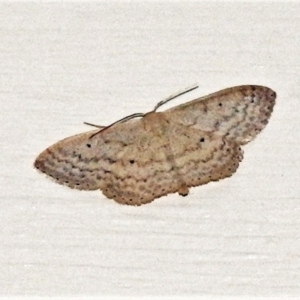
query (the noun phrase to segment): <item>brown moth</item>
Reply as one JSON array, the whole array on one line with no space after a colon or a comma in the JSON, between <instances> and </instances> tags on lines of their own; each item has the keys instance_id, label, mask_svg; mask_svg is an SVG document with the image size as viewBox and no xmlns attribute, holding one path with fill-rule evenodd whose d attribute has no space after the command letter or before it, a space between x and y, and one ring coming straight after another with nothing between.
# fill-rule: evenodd
<instances>
[{"instance_id":1,"label":"brown moth","mask_svg":"<svg viewBox=\"0 0 300 300\"><path fill-rule=\"evenodd\" d=\"M268 87L252 85L245 85L225 89L167 110L163 112L156 112L157 107L193 88L170 97L159 103L152 112L144 114L134 114L106 127L93 125L99 129L72 136L60 141L43 151L36 159L34 165L37 169L51 177L58 183L81 190L101 190L105 196L123 204L138 205L148 203L161 196L177 192L183 196L187 196L190 187L202 185L212 181L216 181L231 176L236 170L243 157L241 146L251 141L267 124L275 103L276 93ZM142 117L137 120L131 120L136 117Z\"/></svg>"}]
</instances>

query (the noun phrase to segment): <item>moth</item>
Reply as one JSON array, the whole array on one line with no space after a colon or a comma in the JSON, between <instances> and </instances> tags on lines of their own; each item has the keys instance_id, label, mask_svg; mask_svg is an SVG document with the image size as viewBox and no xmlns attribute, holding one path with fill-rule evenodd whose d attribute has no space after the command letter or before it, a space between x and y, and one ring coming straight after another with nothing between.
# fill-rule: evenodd
<instances>
[{"instance_id":1,"label":"moth","mask_svg":"<svg viewBox=\"0 0 300 300\"><path fill-rule=\"evenodd\" d=\"M193 87L159 102L153 110L145 114L139 113L128 116L108 126L99 126L87 123L98 128L97 129L66 138L45 149L36 159L33 166L53 179L58 183L80 190L101 190L106 197L123 204L138 205L148 203L159 197L176 192L183 196L188 195L190 188L228 177L235 173L243 157L241 146L253 140L257 135L267 124L275 104L276 94L273 90L267 87L255 85L244 85L225 89L169 109L163 112L157 112L157 109L165 103L194 88Z\"/></svg>"}]
</instances>

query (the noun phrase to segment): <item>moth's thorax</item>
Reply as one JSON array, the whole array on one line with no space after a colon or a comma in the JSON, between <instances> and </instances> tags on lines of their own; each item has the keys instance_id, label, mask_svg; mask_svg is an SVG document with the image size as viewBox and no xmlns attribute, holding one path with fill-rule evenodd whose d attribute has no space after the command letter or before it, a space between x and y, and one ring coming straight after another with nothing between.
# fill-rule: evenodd
<instances>
[{"instance_id":1,"label":"moth's thorax","mask_svg":"<svg viewBox=\"0 0 300 300\"><path fill-rule=\"evenodd\" d=\"M168 125L168 122L166 118L163 113L159 112L149 112L151 113L147 113L142 119L143 125L145 130L148 131L157 131L161 130L166 126Z\"/></svg>"}]
</instances>

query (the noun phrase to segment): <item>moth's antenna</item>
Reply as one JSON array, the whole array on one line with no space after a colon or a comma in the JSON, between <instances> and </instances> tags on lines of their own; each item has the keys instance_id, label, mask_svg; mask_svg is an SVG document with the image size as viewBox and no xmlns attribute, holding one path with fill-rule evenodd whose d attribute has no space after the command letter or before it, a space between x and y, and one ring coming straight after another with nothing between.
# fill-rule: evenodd
<instances>
[{"instance_id":1,"label":"moth's antenna","mask_svg":"<svg viewBox=\"0 0 300 300\"><path fill-rule=\"evenodd\" d=\"M100 130L92 135L90 138L94 137L94 136L103 131L119 123L122 123L131 119L139 117L143 117L145 115L142 113L134 113L134 114L127 116L105 127L99 126L100 125L95 125L90 123L84 122L84 124L90 125L94 127L100 128Z\"/></svg>"},{"instance_id":2,"label":"moth's antenna","mask_svg":"<svg viewBox=\"0 0 300 300\"><path fill-rule=\"evenodd\" d=\"M174 94L171 95L165 99L159 102L155 107L153 111L155 112L158 108L171 100L195 89L199 87L198 84L195 84L191 86L179 91Z\"/></svg>"},{"instance_id":3,"label":"moth's antenna","mask_svg":"<svg viewBox=\"0 0 300 300\"><path fill-rule=\"evenodd\" d=\"M95 127L101 129L105 127L105 126L98 125L86 122L83 122L84 124L90 126Z\"/></svg>"},{"instance_id":4,"label":"moth's antenna","mask_svg":"<svg viewBox=\"0 0 300 300\"><path fill-rule=\"evenodd\" d=\"M92 124L93 123L84 122L84 124L98 128L100 128L100 130L92 135L92 136L89 137L92 138L99 133L119 123L121 123L125 122L134 118L140 117L144 117L146 115L143 113L134 113L134 114L127 116L107 126L103 126ZM171 95L167 98L159 102L155 107L153 111L154 112L161 106L171 100L179 96L198 88L198 84L195 84L191 86L186 88L183 90L179 91L174 94Z\"/></svg>"},{"instance_id":5,"label":"moth's antenna","mask_svg":"<svg viewBox=\"0 0 300 300\"><path fill-rule=\"evenodd\" d=\"M102 129L111 127L112 126L118 123L122 123L131 119L139 117L143 117L145 115L142 113L134 113L134 114L127 116L107 126L96 125L91 123L85 122L83 123L86 125Z\"/></svg>"}]
</instances>

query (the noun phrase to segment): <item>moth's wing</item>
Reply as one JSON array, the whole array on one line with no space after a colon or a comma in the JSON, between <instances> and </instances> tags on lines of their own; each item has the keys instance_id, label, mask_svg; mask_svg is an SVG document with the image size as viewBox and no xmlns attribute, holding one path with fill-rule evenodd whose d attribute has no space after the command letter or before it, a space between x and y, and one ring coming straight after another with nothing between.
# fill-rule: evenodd
<instances>
[{"instance_id":1,"label":"moth's wing","mask_svg":"<svg viewBox=\"0 0 300 300\"><path fill-rule=\"evenodd\" d=\"M234 140L240 144L245 144L253 139L267 124L274 107L276 97L276 93L268 87L249 85L239 86L223 90L218 92L189 102L170 109L164 112L165 116L177 123L209 132L214 132L220 135Z\"/></svg>"},{"instance_id":2,"label":"moth's wing","mask_svg":"<svg viewBox=\"0 0 300 300\"><path fill-rule=\"evenodd\" d=\"M237 170L240 162L243 158L243 152L238 143L231 139L226 138L217 134L203 131L190 127L174 124L172 127L173 132L171 135L170 143L177 171L182 183L187 187L197 186L205 184L211 181L217 181L230 176Z\"/></svg>"},{"instance_id":3,"label":"moth's wing","mask_svg":"<svg viewBox=\"0 0 300 300\"><path fill-rule=\"evenodd\" d=\"M178 190L177 185L172 168L172 163L169 159L169 141L163 136L158 135L155 131L156 130L142 130L134 143L124 145L117 158L109 167L104 179L101 183L101 189L104 195L122 204L137 205L148 203L156 198Z\"/></svg>"},{"instance_id":4,"label":"moth's wing","mask_svg":"<svg viewBox=\"0 0 300 300\"><path fill-rule=\"evenodd\" d=\"M149 133L142 135L137 144L125 147L123 152L119 156L119 160L112 165L101 188L103 192L108 198L112 198L120 203L134 205L141 205L152 201L157 198L167 194L177 192L181 194L188 194L188 187L196 186L227 177L234 173L238 166L239 162L242 158L242 151L237 143L215 134L204 132L184 126L175 124L165 129L165 136L159 136Z\"/></svg>"},{"instance_id":5,"label":"moth's wing","mask_svg":"<svg viewBox=\"0 0 300 300\"><path fill-rule=\"evenodd\" d=\"M117 124L100 132L96 130L69 137L49 147L38 156L34 164L37 169L54 179L58 183L74 188L84 190L92 190L101 189L104 195L121 203L134 205L138 205L149 202L161 195L177 190L177 183L173 181L172 165L168 160L168 154L165 148L168 148L169 141L158 135L151 128L146 131L143 124L140 120L136 120ZM160 184L163 184L164 180L169 182L169 187L164 189ZM158 186L161 188L158 192ZM157 184L161 180L159 186Z\"/></svg>"},{"instance_id":6,"label":"moth's wing","mask_svg":"<svg viewBox=\"0 0 300 300\"><path fill-rule=\"evenodd\" d=\"M101 182L105 179L105 175L109 173L110 167L117 161L120 154L125 146L136 143L136 139L140 135L142 130L139 120L136 120L118 124L110 128L102 130L104 131L95 130L72 136L60 141L43 151L35 160L34 165L37 169L54 179L57 183L66 185L72 188L84 190L95 190L101 188Z\"/></svg>"},{"instance_id":7,"label":"moth's wing","mask_svg":"<svg viewBox=\"0 0 300 300\"><path fill-rule=\"evenodd\" d=\"M168 159L169 154L166 149L168 147L169 141L158 135L151 128L146 130L140 120L117 124L100 132L97 130L84 133L67 138L51 146L39 155L34 164L37 169L51 177L57 182L73 188L85 190L92 190L101 189L104 195L121 203L134 205L138 205L149 202L164 194L177 191L177 183L173 180L174 172L172 170L172 165ZM163 186L165 182L166 187Z\"/></svg>"},{"instance_id":8,"label":"moth's wing","mask_svg":"<svg viewBox=\"0 0 300 300\"><path fill-rule=\"evenodd\" d=\"M139 205L150 202L156 198L171 193L178 192L182 195L185 188L202 184L229 176L235 171L241 158L241 150L235 142L217 135L170 122L169 126L163 128L163 136L152 130L145 130L140 121L118 124L101 132L96 130L70 137L55 144L41 153L35 161L35 167L61 184L74 188L88 190L101 189L104 195L121 203L133 205Z\"/></svg>"}]
</instances>

